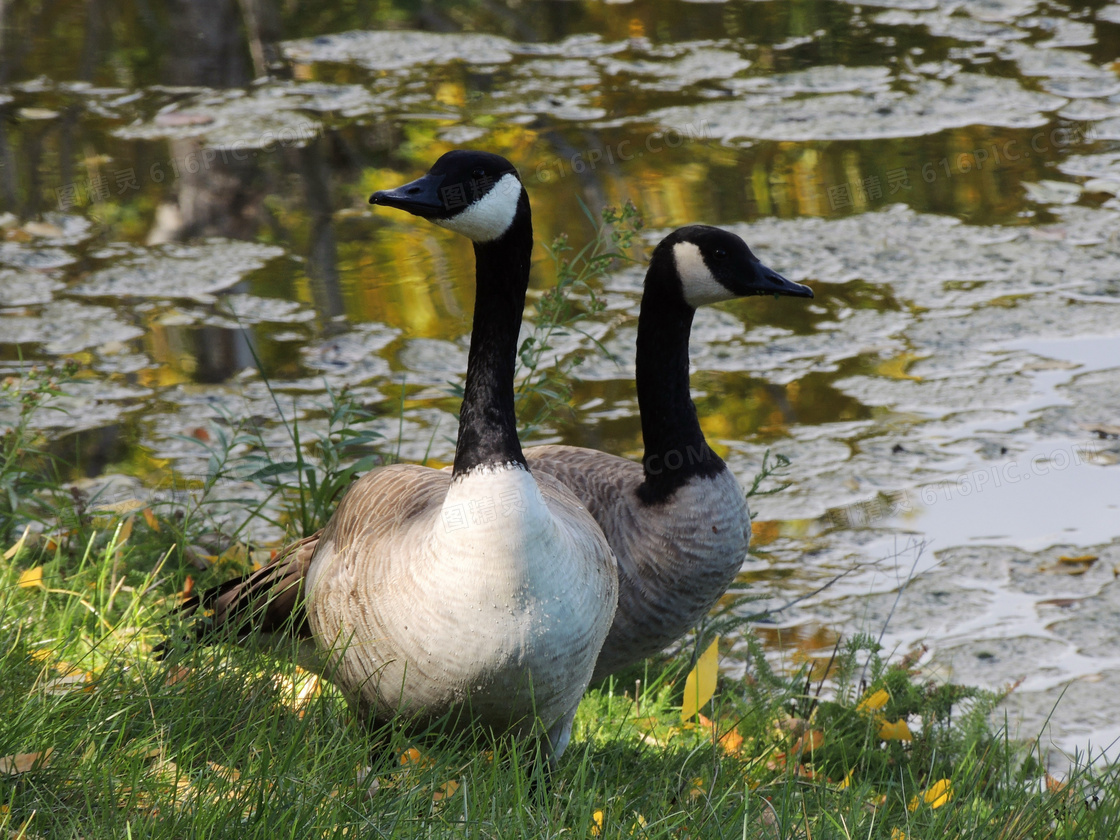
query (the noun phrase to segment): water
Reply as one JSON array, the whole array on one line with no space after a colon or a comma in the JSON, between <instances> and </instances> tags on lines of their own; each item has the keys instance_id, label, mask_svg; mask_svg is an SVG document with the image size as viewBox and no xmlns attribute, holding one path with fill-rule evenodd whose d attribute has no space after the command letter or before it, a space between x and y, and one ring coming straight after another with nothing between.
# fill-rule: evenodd
<instances>
[{"instance_id":1,"label":"water","mask_svg":"<svg viewBox=\"0 0 1120 840\"><path fill-rule=\"evenodd\" d=\"M923 666L934 676L996 686L1023 680L1008 702L1022 731L1062 751L1108 746L1118 734L1106 711L1116 690L1120 551L1120 369L1120 8L1115 3L957 2L934 0L613 4L542 2L416 13L410 4L287 9L263 20L252 50L225 36L241 27L235 3L202 3L197 21L137 5L61 1L48 18L13 9L0 22L0 366L6 374L34 361L73 356L87 371L57 413L42 418L61 449L83 453L72 479L99 480L114 498L157 493L206 471L205 456L188 441L228 416L256 418L278 454L289 445L278 415L320 428L326 388L350 387L382 416L375 424L408 458L450 461L473 295L470 244L411 217L369 209L367 195L417 176L441 151L465 144L500 152L518 164L531 195L539 243L566 232L578 248L592 233L582 209L633 199L653 233L700 220L739 231L768 265L816 289L813 303L750 299L699 312L693 336L694 392L707 436L746 482L769 447L792 458L791 489L757 501L756 560L744 573L775 608L842 577L758 629L775 651L827 659L837 634L869 630L900 653L925 643ZM603 282L604 311L588 329L615 359L573 337L562 352L587 352L569 414L557 416L533 438L641 453L631 363L642 272L625 269ZM549 285L555 272L542 247L536 251L532 295ZM1060 562L1061 555L1098 557L1087 566ZM281 398L274 403L255 361Z\"/></svg>"}]
</instances>

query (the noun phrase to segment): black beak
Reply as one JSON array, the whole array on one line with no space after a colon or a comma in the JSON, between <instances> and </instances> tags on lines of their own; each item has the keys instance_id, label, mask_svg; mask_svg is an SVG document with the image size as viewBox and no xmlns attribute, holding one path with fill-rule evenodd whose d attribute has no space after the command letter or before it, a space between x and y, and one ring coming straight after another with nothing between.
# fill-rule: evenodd
<instances>
[{"instance_id":1,"label":"black beak","mask_svg":"<svg viewBox=\"0 0 1120 840\"><path fill-rule=\"evenodd\" d=\"M369 203L403 210L423 218L429 218L445 215L447 211L438 189L444 180L443 176L435 176L428 174L416 180L392 190L381 190L374 193L369 199Z\"/></svg>"},{"instance_id":2,"label":"black beak","mask_svg":"<svg viewBox=\"0 0 1120 840\"><path fill-rule=\"evenodd\" d=\"M814 298L814 292L807 286L790 281L760 262L755 267L756 277L752 284L752 293L759 295L772 294L776 296L787 296L807 298Z\"/></svg>"}]
</instances>

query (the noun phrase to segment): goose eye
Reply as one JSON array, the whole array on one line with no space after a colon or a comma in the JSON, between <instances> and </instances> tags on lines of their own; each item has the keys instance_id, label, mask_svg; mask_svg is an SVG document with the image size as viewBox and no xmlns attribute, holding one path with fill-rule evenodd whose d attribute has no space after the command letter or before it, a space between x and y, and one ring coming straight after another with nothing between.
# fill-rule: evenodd
<instances>
[{"instance_id":1,"label":"goose eye","mask_svg":"<svg viewBox=\"0 0 1120 840\"><path fill-rule=\"evenodd\" d=\"M472 177L475 179L482 179L486 177L486 171L481 168L476 168L472 173Z\"/></svg>"},{"instance_id":2,"label":"goose eye","mask_svg":"<svg viewBox=\"0 0 1120 840\"><path fill-rule=\"evenodd\" d=\"M727 257L727 250L717 248L712 251L712 257L717 261L724 261Z\"/></svg>"}]
</instances>

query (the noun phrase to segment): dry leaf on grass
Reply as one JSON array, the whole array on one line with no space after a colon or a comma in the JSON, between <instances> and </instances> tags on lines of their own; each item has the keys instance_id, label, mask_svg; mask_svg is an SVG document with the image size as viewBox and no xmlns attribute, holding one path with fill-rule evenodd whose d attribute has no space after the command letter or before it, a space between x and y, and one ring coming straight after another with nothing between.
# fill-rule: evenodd
<instances>
[{"instance_id":1,"label":"dry leaf on grass","mask_svg":"<svg viewBox=\"0 0 1120 840\"><path fill-rule=\"evenodd\" d=\"M908 811L916 811L923 801L933 809L941 807L951 801L953 795L951 779L940 779L929 786L926 790L912 798L908 805Z\"/></svg>"},{"instance_id":2,"label":"dry leaf on grass","mask_svg":"<svg viewBox=\"0 0 1120 840\"><path fill-rule=\"evenodd\" d=\"M818 748L824 743L824 733L818 730L809 730L800 737L790 749L791 753L801 754L806 752L811 753Z\"/></svg>"},{"instance_id":3,"label":"dry leaf on grass","mask_svg":"<svg viewBox=\"0 0 1120 840\"><path fill-rule=\"evenodd\" d=\"M878 730L878 737L885 741L895 740L908 742L913 740L913 736L905 720L900 720L893 722L881 721Z\"/></svg>"},{"instance_id":4,"label":"dry leaf on grass","mask_svg":"<svg viewBox=\"0 0 1120 840\"><path fill-rule=\"evenodd\" d=\"M882 708L890 699L889 693L884 689L880 689L864 696L856 706L856 711L860 712L871 711L875 711Z\"/></svg>"},{"instance_id":5,"label":"dry leaf on grass","mask_svg":"<svg viewBox=\"0 0 1120 840\"><path fill-rule=\"evenodd\" d=\"M19 775L36 770L45 769L50 763L54 749L49 747L46 751L23 753L0 757L0 775L12 776Z\"/></svg>"},{"instance_id":6,"label":"dry leaf on grass","mask_svg":"<svg viewBox=\"0 0 1120 840\"><path fill-rule=\"evenodd\" d=\"M42 683L42 688L45 693L55 695L62 695L77 691L92 692L95 687L95 675L91 672L80 669L63 662L57 662L54 667L60 672L58 676L51 677Z\"/></svg>"},{"instance_id":7,"label":"dry leaf on grass","mask_svg":"<svg viewBox=\"0 0 1120 840\"><path fill-rule=\"evenodd\" d=\"M700 726L707 729L712 732L713 737L724 750L727 754L737 754L741 749L744 740L735 727L731 726L723 735L719 734L717 724L702 714L698 714L698 719Z\"/></svg>"},{"instance_id":8,"label":"dry leaf on grass","mask_svg":"<svg viewBox=\"0 0 1120 840\"><path fill-rule=\"evenodd\" d=\"M700 656L695 666L687 675L682 701L681 720L687 722L692 720L698 712L714 695L718 673L718 648L719 636L716 636L710 645Z\"/></svg>"},{"instance_id":9,"label":"dry leaf on grass","mask_svg":"<svg viewBox=\"0 0 1120 840\"><path fill-rule=\"evenodd\" d=\"M17 542L4 552L3 559L7 561L15 557L27 543L29 533L30 529L30 525L26 525L23 533Z\"/></svg>"},{"instance_id":10,"label":"dry leaf on grass","mask_svg":"<svg viewBox=\"0 0 1120 840\"><path fill-rule=\"evenodd\" d=\"M455 780L448 780L441 785L437 790L433 792L432 797L433 802L438 802L451 797L455 794L459 787L459 782Z\"/></svg>"},{"instance_id":11,"label":"dry leaf on grass","mask_svg":"<svg viewBox=\"0 0 1120 840\"><path fill-rule=\"evenodd\" d=\"M142 514L149 528L157 533L161 531L161 527L157 518L150 508L144 508Z\"/></svg>"}]
</instances>

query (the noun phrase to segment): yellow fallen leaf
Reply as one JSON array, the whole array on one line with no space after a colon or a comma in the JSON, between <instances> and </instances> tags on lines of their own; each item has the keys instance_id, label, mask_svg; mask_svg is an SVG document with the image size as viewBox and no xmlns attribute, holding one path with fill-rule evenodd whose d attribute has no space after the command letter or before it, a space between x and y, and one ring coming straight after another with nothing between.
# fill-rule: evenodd
<instances>
[{"instance_id":1,"label":"yellow fallen leaf","mask_svg":"<svg viewBox=\"0 0 1120 840\"><path fill-rule=\"evenodd\" d=\"M873 711L880 709L890 700L890 694L884 689L879 689L874 692L864 696L856 706L856 711L860 712Z\"/></svg>"},{"instance_id":2,"label":"yellow fallen leaf","mask_svg":"<svg viewBox=\"0 0 1120 840\"><path fill-rule=\"evenodd\" d=\"M313 698L321 692L321 684L318 675L309 672L297 666L294 675L290 678L284 675L274 675L273 682L281 693L282 702L290 709L302 717ZM405 763L403 755L401 763Z\"/></svg>"},{"instance_id":3,"label":"yellow fallen leaf","mask_svg":"<svg viewBox=\"0 0 1120 840\"><path fill-rule=\"evenodd\" d=\"M213 773L223 780L230 783L240 780L240 772L237 768L227 767L212 761L207 761L208 766Z\"/></svg>"},{"instance_id":4,"label":"yellow fallen leaf","mask_svg":"<svg viewBox=\"0 0 1120 840\"><path fill-rule=\"evenodd\" d=\"M821 746L824 742L824 734L818 730L809 730L802 735L790 749L790 752L799 754L806 752L810 753Z\"/></svg>"},{"instance_id":5,"label":"yellow fallen leaf","mask_svg":"<svg viewBox=\"0 0 1120 840\"><path fill-rule=\"evenodd\" d=\"M160 523L150 508L144 508L142 514L146 522L150 529L158 533L161 529Z\"/></svg>"},{"instance_id":6,"label":"yellow fallen leaf","mask_svg":"<svg viewBox=\"0 0 1120 840\"><path fill-rule=\"evenodd\" d=\"M34 770L45 769L50 763L50 758L53 752L53 747L40 752L24 753L0 757L0 775L18 775Z\"/></svg>"},{"instance_id":7,"label":"yellow fallen leaf","mask_svg":"<svg viewBox=\"0 0 1120 840\"><path fill-rule=\"evenodd\" d=\"M948 803L952 798L952 793L951 780L947 779L941 779L933 784L925 791L924 796L925 801L934 809L938 808Z\"/></svg>"},{"instance_id":8,"label":"yellow fallen leaf","mask_svg":"<svg viewBox=\"0 0 1120 840\"><path fill-rule=\"evenodd\" d=\"M734 728L719 738L719 743L726 753L733 755L740 753L744 743L744 737Z\"/></svg>"},{"instance_id":9,"label":"yellow fallen leaf","mask_svg":"<svg viewBox=\"0 0 1120 840\"><path fill-rule=\"evenodd\" d=\"M1073 556L1061 555L1058 559L1059 563L1074 564L1091 564L1100 558L1096 555L1083 555Z\"/></svg>"},{"instance_id":10,"label":"yellow fallen leaf","mask_svg":"<svg viewBox=\"0 0 1120 840\"><path fill-rule=\"evenodd\" d=\"M707 649L702 653L693 669L689 672L685 683L681 714L682 721L690 721L711 698L715 691L718 672L718 648L719 636L717 635Z\"/></svg>"},{"instance_id":11,"label":"yellow fallen leaf","mask_svg":"<svg viewBox=\"0 0 1120 840\"><path fill-rule=\"evenodd\" d=\"M117 533L116 540L116 544L118 548L124 545L131 535L135 516L129 516L122 523Z\"/></svg>"},{"instance_id":12,"label":"yellow fallen leaf","mask_svg":"<svg viewBox=\"0 0 1120 840\"><path fill-rule=\"evenodd\" d=\"M892 831L890 840L908 840L908 837L905 832L895 826Z\"/></svg>"},{"instance_id":13,"label":"yellow fallen leaf","mask_svg":"<svg viewBox=\"0 0 1120 840\"><path fill-rule=\"evenodd\" d=\"M412 747L403 751L400 757L400 762L403 767L423 769L434 766L435 762L431 757L423 755L419 749Z\"/></svg>"},{"instance_id":14,"label":"yellow fallen leaf","mask_svg":"<svg viewBox=\"0 0 1120 840\"><path fill-rule=\"evenodd\" d=\"M191 674L189 668L181 665L172 667L165 680L165 685L170 687L188 680Z\"/></svg>"},{"instance_id":15,"label":"yellow fallen leaf","mask_svg":"<svg viewBox=\"0 0 1120 840\"><path fill-rule=\"evenodd\" d=\"M737 754L743 745L743 738L734 726L721 736L718 731L718 725L701 713L698 716L698 721L700 726L711 731L713 737L728 754Z\"/></svg>"},{"instance_id":16,"label":"yellow fallen leaf","mask_svg":"<svg viewBox=\"0 0 1120 840\"><path fill-rule=\"evenodd\" d=\"M693 800L704 795L704 780L699 777L694 777L690 783L690 789L688 793L689 799Z\"/></svg>"},{"instance_id":17,"label":"yellow fallen leaf","mask_svg":"<svg viewBox=\"0 0 1120 840\"><path fill-rule=\"evenodd\" d=\"M57 695L67 694L79 690L88 692L94 690L95 675L91 672L83 670L64 662L57 662L54 667L60 672L59 676L53 677L44 681L42 685L43 691L48 694Z\"/></svg>"},{"instance_id":18,"label":"yellow fallen leaf","mask_svg":"<svg viewBox=\"0 0 1120 840\"><path fill-rule=\"evenodd\" d=\"M43 578L43 570L42 566L36 566L21 573L18 582L18 587L26 588L42 586Z\"/></svg>"},{"instance_id":19,"label":"yellow fallen leaf","mask_svg":"<svg viewBox=\"0 0 1120 840\"><path fill-rule=\"evenodd\" d=\"M913 737L905 720L901 719L895 722L880 721L878 732L878 737L883 740L913 741Z\"/></svg>"},{"instance_id":20,"label":"yellow fallen leaf","mask_svg":"<svg viewBox=\"0 0 1120 840\"><path fill-rule=\"evenodd\" d=\"M437 790L433 792L432 798L433 802L438 802L453 796L459 787L459 782L455 780L448 780L440 786Z\"/></svg>"},{"instance_id":21,"label":"yellow fallen leaf","mask_svg":"<svg viewBox=\"0 0 1120 840\"><path fill-rule=\"evenodd\" d=\"M842 790L846 789L850 787L851 782L854 772L854 767L851 771L850 769L844 778L837 785L837 789Z\"/></svg>"},{"instance_id":22,"label":"yellow fallen leaf","mask_svg":"<svg viewBox=\"0 0 1120 840\"><path fill-rule=\"evenodd\" d=\"M590 830L592 836L600 836L603 830L604 818L604 812L601 810L596 810L593 814L592 824Z\"/></svg>"},{"instance_id":23,"label":"yellow fallen leaf","mask_svg":"<svg viewBox=\"0 0 1120 840\"><path fill-rule=\"evenodd\" d=\"M22 549L26 543L30 528L30 523L25 528L19 540L4 553L3 560L8 561L15 557Z\"/></svg>"},{"instance_id":24,"label":"yellow fallen leaf","mask_svg":"<svg viewBox=\"0 0 1120 840\"><path fill-rule=\"evenodd\" d=\"M940 779L929 787L919 795L912 797L908 806L909 811L915 811L923 801L934 809L938 808L948 803L952 798L951 779Z\"/></svg>"}]
</instances>

